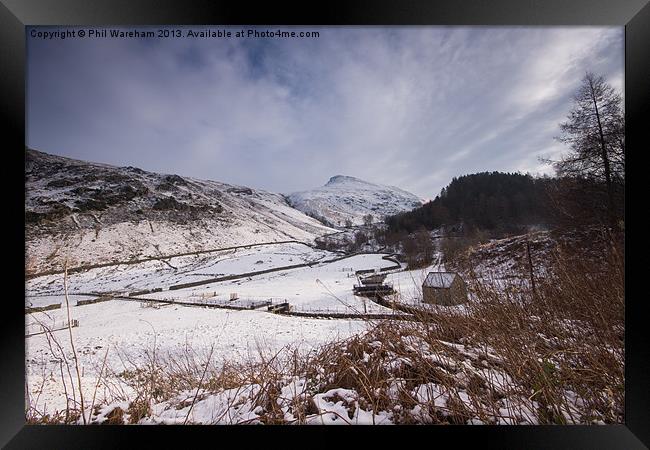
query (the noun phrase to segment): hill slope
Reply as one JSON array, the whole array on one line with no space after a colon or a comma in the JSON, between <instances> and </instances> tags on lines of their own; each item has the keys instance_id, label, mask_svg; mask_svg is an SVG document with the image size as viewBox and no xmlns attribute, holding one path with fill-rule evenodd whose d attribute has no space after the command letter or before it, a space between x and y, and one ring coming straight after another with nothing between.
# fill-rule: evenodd
<instances>
[{"instance_id":1,"label":"hill slope","mask_svg":"<svg viewBox=\"0 0 650 450\"><path fill-rule=\"evenodd\" d=\"M324 222L333 225L344 225L346 220L351 220L354 225L363 224L363 215L372 214L375 221L397 213L410 210L421 205L421 201L417 196L395 187L370 183L353 177L338 175L329 179L325 186L310 190L290 194L287 198L290 204L296 208Z\"/></svg>"},{"instance_id":2,"label":"hill slope","mask_svg":"<svg viewBox=\"0 0 650 450\"><path fill-rule=\"evenodd\" d=\"M128 260L184 252L256 243L289 240L311 241L317 236L334 231L291 207L281 195L244 187L174 175L157 174L132 167L118 167L69 159L28 149L26 153L26 203L25 207L27 264L27 271L60 270L67 256L70 266Z\"/></svg>"}]
</instances>

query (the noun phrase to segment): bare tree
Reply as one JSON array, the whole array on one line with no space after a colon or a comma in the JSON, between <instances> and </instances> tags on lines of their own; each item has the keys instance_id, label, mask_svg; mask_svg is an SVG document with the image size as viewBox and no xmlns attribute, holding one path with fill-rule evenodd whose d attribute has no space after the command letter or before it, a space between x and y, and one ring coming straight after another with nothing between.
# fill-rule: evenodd
<instances>
[{"instance_id":1,"label":"bare tree","mask_svg":"<svg viewBox=\"0 0 650 450\"><path fill-rule=\"evenodd\" d=\"M423 229L416 232L414 236L415 237L415 241L419 250L422 264L429 264L433 259L433 255L435 250L431 236L428 231Z\"/></svg>"},{"instance_id":2,"label":"bare tree","mask_svg":"<svg viewBox=\"0 0 650 450\"><path fill-rule=\"evenodd\" d=\"M369 226L371 226L373 222L373 218L374 219L372 214L366 214L368 215L364 215L363 218L364 225Z\"/></svg>"},{"instance_id":3,"label":"bare tree","mask_svg":"<svg viewBox=\"0 0 650 450\"><path fill-rule=\"evenodd\" d=\"M624 186L625 172L625 147L624 124L621 95L607 83L603 77L587 72L573 99L574 104L565 122L560 124L561 134L557 139L570 146L571 151L558 161L551 161L559 176L563 177L593 180L604 183L607 194L607 209L610 225L614 225L616 219L615 196L617 186Z\"/></svg>"},{"instance_id":4,"label":"bare tree","mask_svg":"<svg viewBox=\"0 0 650 450\"><path fill-rule=\"evenodd\" d=\"M355 249L359 248L364 244L368 242L368 238L366 234L361 231L358 231L354 236L354 245Z\"/></svg>"}]
</instances>

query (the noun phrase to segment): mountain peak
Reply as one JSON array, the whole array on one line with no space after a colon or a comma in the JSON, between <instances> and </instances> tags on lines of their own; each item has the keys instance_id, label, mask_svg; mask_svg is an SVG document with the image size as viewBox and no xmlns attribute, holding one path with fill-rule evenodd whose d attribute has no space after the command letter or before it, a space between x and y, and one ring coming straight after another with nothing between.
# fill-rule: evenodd
<instances>
[{"instance_id":1,"label":"mountain peak","mask_svg":"<svg viewBox=\"0 0 650 450\"><path fill-rule=\"evenodd\" d=\"M347 182L361 182L363 181L359 179L354 177L342 175L336 175L332 177L331 177L327 183L326 182L326 186L334 184L342 183Z\"/></svg>"},{"instance_id":2,"label":"mountain peak","mask_svg":"<svg viewBox=\"0 0 650 450\"><path fill-rule=\"evenodd\" d=\"M326 185L309 190L288 194L287 199L290 205L330 226L340 226L349 221L355 224L363 224L366 216L372 215L374 221L381 221L384 217L404 211L408 211L423 204L418 197L410 193L395 187L371 183L358 178L344 175L335 175L330 178Z\"/></svg>"}]
</instances>

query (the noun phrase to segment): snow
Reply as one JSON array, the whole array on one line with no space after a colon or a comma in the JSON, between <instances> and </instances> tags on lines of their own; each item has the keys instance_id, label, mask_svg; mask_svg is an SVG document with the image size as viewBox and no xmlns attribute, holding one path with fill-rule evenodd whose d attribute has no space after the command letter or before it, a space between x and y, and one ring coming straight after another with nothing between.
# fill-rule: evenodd
<instances>
[{"instance_id":1,"label":"snow","mask_svg":"<svg viewBox=\"0 0 650 450\"><path fill-rule=\"evenodd\" d=\"M29 150L26 171L26 212L31 213L50 213L55 206L71 208L70 212L43 222L33 222L28 225L26 238L28 265L30 271L61 270L67 257L71 266L120 261L241 245L292 240L311 242L315 237L335 231L290 206L280 194L187 177L174 176L177 181L171 191L162 187L165 183L169 184L169 176L133 169L79 161ZM105 210L79 209L79 203L98 196L117 196L121 199L111 204ZM158 200L170 198L185 206L185 211L156 211L153 207ZM122 193L132 191L135 186L140 189L132 199Z\"/></svg>"},{"instance_id":2,"label":"snow","mask_svg":"<svg viewBox=\"0 0 650 450\"><path fill-rule=\"evenodd\" d=\"M123 411L128 410L129 402L122 401L124 402L114 402L108 405L103 405L105 406L100 407L99 412L95 417L95 423L100 424L106 421L108 416L114 409L119 408Z\"/></svg>"},{"instance_id":3,"label":"snow","mask_svg":"<svg viewBox=\"0 0 650 450\"><path fill-rule=\"evenodd\" d=\"M289 203L296 208L310 215L322 217L334 225L343 226L347 220L351 220L353 225L359 225L363 223L363 217L368 214L372 215L374 221L379 221L387 216L412 209L421 205L423 200L410 193L395 187L374 184L352 177L339 175L332 177L325 186L306 191L293 193L288 196Z\"/></svg>"},{"instance_id":4,"label":"snow","mask_svg":"<svg viewBox=\"0 0 650 450\"><path fill-rule=\"evenodd\" d=\"M368 213L374 220L420 205L420 200L405 191L344 176L333 176L325 187L290 195L291 207L281 195L215 182L175 176L180 185L169 193L158 184L168 177L130 169L87 163L41 154L38 159L60 166L43 177L28 167L27 210L46 213L54 202L74 208L79 197L73 188L120 190L126 184L139 181L149 193L103 212L78 210L28 228L27 264L30 271L61 268L61 262L68 257L72 265L122 261L114 265L69 274L68 282L71 318L66 309L62 274L42 276L26 281L26 308L61 304L61 308L26 314L26 372L30 405L45 413L64 410L67 402L62 385L73 378L63 369L74 357L66 325L70 319L76 324L71 328L80 369L81 387L88 401L102 375L120 388L99 390L96 404L102 405L93 421L104 423L116 407L128 414L130 388L118 381L120 372L146 367L155 354L159 362L189 356L201 360L209 354L214 365L255 361L289 348L303 355L317 351L320 346L368 331L371 321L342 319L327 320L274 314L263 309L236 311L208 307L219 305L244 305L259 301L288 302L294 313L403 314L352 294L358 269L383 269L394 265L379 253L356 255L339 259L341 255L311 247L314 238L333 231L297 209L340 225L348 219L358 225ZM494 415L487 423L536 424L539 405L522 394L490 346L475 349L459 343L439 341L434 349L410 335L400 338L406 349L427 359L453 383L452 389L432 382L414 386L402 378L387 379L387 393L395 402L408 393L420 404L409 411L397 403L390 412L368 409L357 391L342 386L318 392L326 372L318 366L314 380L298 376L280 381L277 402L286 423L335 424L390 424L397 420L391 412L408 414L422 422L437 422L432 413L446 414L450 399L472 409L478 399L465 389L478 377L494 395ZM152 411L140 424L260 424L265 410L259 403L260 384L247 384L234 389L186 390L151 405ZM456 275L445 272L439 261L423 269L387 272L387 280L398 292L387 299L432 310L465 313L466 307L422 304L422 283L448 288ZM171 199L199 209L217 203L224 209L216 213L170 219L163 215L138 218L136 208L152 208L153 200ZM521 242L514 238L481 246L477 253L496 256L496 264L478 265L483 276L510 273L517 263L510 253ZM580 421L585 401L568 389L560 412L569 423ZM154 290L133 300L113 299L77 307L77 301L95 299L102 293L124 294ZM381 361L390 372L414 364L409 358L390 353ZM369 350L359 356L364 365L376 362L379 354ZM182 289L169 289L175 285L198 281L206 284ZM108 173L115 181L82 177ZM377 349L392 344L372 341L368 348ZM472 417L467 423L485 424L486 418ZM232 280L209 281L223 276L238 276ZM183 252L196 252L186 256L169 256ZM147 299L171 302L147 304ZM147 256L158 259L134 262ZM222 249L245 244L245 248ZM239 300L229 301L233 293Z\"/></svg>"},{"instance_id":5,"label":"snow","mask_svg":"<svg viewBox=\"0 0 650 450\"><path fill-rule=\"evenodd\" d=\"M165 424L169 425L189 423L196 424L258 424L260 415L263 411L263 407L255 405L255 398L261 387L256 384L209 394L202 391L183 391L170 400L153 405L151 416L139 420L139 424ZM297 423L298 419L292 412L294 406L311 400L319 413L305 415L305 424L332 425L353 425L392 424L390 412L381 411L376 413L359 407L358 394L354 390L338 388L314 395L311 399L307 399L305 390L306 380L295 377L282 387L277 402L283 412L286 423ZM109 411L116 407L124 408L125 403L115 402L100 411L97 422L101 423Z\"/></svg>"},{"instance_id":6,"label":"snow","mask_svg":"<svg viewBox=\"0 0 650 450\"><path fill-rule=\"evenodd\" d=\"M382 411L376 413L371 410L365 410L359 407L357 392L353 390L340 388L336 388L323 393L316 394L313 398L315 404L320 413L307 417L307 424L330 425L344 425L348 424L363 425L371 425L375 424L380 425L392 424L390 417L390 413ZM354 410L350 418L350 409Z\"/></svg>"},{"instance_id":7,"label":"snow","mask_svg":"<svg viewBox=\"0 0 650 450\"><path fill-rule=\"evenodd\" d=\"M154 405L151 418L141 420L140 424L160 424L171 425L188 423L195 424L254 424L259 423L256 411L260 411L254 405L253 397L260 391L260 385L248 385L240 388L230 389L214 394L205 396L192 404L192 402L198 391L184 391L174 399ZM190 404L179 410L176 406L179 401Z\"/></svg>"},{"instance_id":8,"label":"snow","mask_svg":"<svg viewBox=\"0 0 650 450\"><path fill-rule=\"evenodd\" d=\"M295 399L302 399L306 391L307 381L303 378L294 377L289 383L281 388L281 392L277 400L277 403L283 411L285 421L292 423L298 420L291 411L291 406Z\"/></svg>"},{"instance_id":9,"label":"snow","mask_svg":"<svg viewBox=\"0 0 650 450\"><path fill-rule=\"evenodd\" d=\"M507 397L499 401L504 405L498 409L500 417L498 417L497 424L502 425L507 425L530 424L537 425L539 422L536 411L538 410L540 406L537 402L529 400L525 398L515 397L513 398Z\"/></svg>"},{"instance_id":10,"label":"snow","mask_svg":"<svg viewBox=\"0 0 650 450\"><path fill-rule=\"evenodd\" d=\"M485 379L488 386L498 392L502 394L506 394L511 387L514 385L513 381L509 375L501 371L493 369L484 369L477 372Z\"/></svg>"},{"instance_id":11,"label":"snow","mask_svg":"<svg viewBox=\"0 0 650 450\"><path fill-rule=\"evenodd\" d=\"M410 307L416 307L426 311L438 311L462 313L466 312L467 308L466 304L462 304L449 306L424 303L422 300L422 286L430 272L444 272L444 266L437 262L426 267L418 269L390 272L385 281L392 284L396 292L396 294L386 296L386 300L403 304Z\"/></svg>"},{"instance_id":12,"label":"snow","mask_svg":"<svg viewBox=\"0 0 650 450\"><path fill-rule=\"evenodd\" d=\"M72 267L86 265L163 256L243 245L292 240L310 242L321 233L310 232L293 227L289 228L280 226L276 229L272 229L267 225L261 226L252 220L247 223L243 221L228 226L207 220L196 221L195 226L165 222L141 222L137 223L125 222L103 226L97 235L94 230L77 230L69 236L47 235L29 238L27 254L30 261L36 261L36 267L39 271L48 269L63 270L63 258L68 257Z\"/></svg>"},{"instance_id":13,"label":"snow","mask_svg":"<svg viewBox=\"0 0 650 450\"><path fill-rule=\"evenodd\" d=\"M238 311L183 305L183 302L211 301L229 303L230 293L236 293L241 301L259 300L288 301L297 312L391 313L394 311L352 294L352 287L357 281L355 270L388 267L395 263L383 259L384 254L362 254L341 259L340 255L296 243L283 243L230 250L99 268L69 274L68 283L71 317L80 324L72 330L82 372L82 387L87 393L94 389L105 354L106 366L118 371L127 361L143 365L155 345L157 355L181 355L190 348L203 355L214 345L214 360L248 361L257 359L260 353L276 351L287 346L295 346L302 352L308 352L325 343L345 338L367 329L368 323L358 320L326 320L271 314L264 309ZM61 346L61 351L43 334L26 337L26 364L32 399L39 408L56 409L66 408L60 377L60 361L73 359L66 328L52 333ZM27 331L41 331L40 322L55 330L67 321L62 274L33 278L26 283L26 304L42 306L61 303L63 308L26 314ZM143 295L147 299L174 300L173 304L156 304L157 308L150 308L140 301L115 299L75 307L78 299L98 298L95 292L125 293L153 288L164 290ZM282 267L303 263L311 265L182 289L168 290L174 284ZM183 414L164 413L160 417L166 423L176 423ZM200 422L215 419L201 416L202 406L197 402L198 407L191 420ZM355 421L369 421L366 412L358 411ZM252 415L243 415L236 420L250 420ZM214 398L201 401L218 403L222 400Z\"/></svg>"},{"instance_id":14,"label":"snow","mask_svg":"<svg viewBox=\"0 0 650 450\"><path fill-rule=\"evenodd\" d=\"M442 288L449 288L453 282L457 275L455 273L445 272L430 272L425 279L424 283L427 287Z\"/></svg>"},{"instance_id":15,"label":"snow","mask_svg":"<svg viewBox=\"0 0 650 450\"><path fill-rule=\"evenodd\" d=\"M41 295L32 293L25 296L25 307L41 307L53 305L61 305L62 308L65 308L66 302L64 293L58 294L53 294ZM70 305L76 305L77 301L82 300L88 300L96 298L98 296L69 294L68 299Z\"/></svg>"},{"instance_id":16,"label":"snow","mask_svg":"<svg viewBox=\"0 0 650 450\"><path fill-rule=\"evenodd\" d=\"M70 293L107 292L129 292L160 287L166 289L172 285L229 275L237 274L305 263L313 263L338 256L329 252L313 249L305 244L293 243L262 245L230 250L213 252L197 255L182 256L133 264L125 264L91 269L84 272L70 273L68 283ZM63 294L63 274L38 277L27 281L27 295L30 299L35 296L58 295Z\"/></svg>"},{"instance_id":17,"label":"snow","mask_svg":"<svg viewBox=\"0 0 650 450\"><path fill-rule=\"evenodd\" d=\"M227 300L231 293L236 293L241 298L249 300L265 300L272 299L278 302L287 301L296 312L362 313L393 313L392 309L381 306L366 298L353 295L352 287L357 281L354 271L371 267L389 267L394 263L382 259L380 254L355 255L335 262L319 264L314 266L280 271L241 279L207 284L199 287L147 294L145 297L150 298L182 301L207 293L216 294L213 298Z\"/></svg>"},{"instance_id":18,"label":"snow","mask_svg":"<svg viewBox=\"0 0 650 450\"><path fill-rule=\"evenodd\" d=\"M421 403L431 404L440 408L446 408L449 395L444 387L434 383L429 383L418 386L413 392L413 396Z\"/></svg>"},{"instance_id":19,"label":"snow","mask_svg":"<svg viewBox=\"0 0 650 450\"><path fill-rule=\"evenodd\" d=\"M71 308L72 318L79 321L79 326L72 329L82 372L82 386L85 392L92 393L107 349L108 353L106 366L118 371L124 368L124 361L129 360L142 365L155 343L157 355L182 355L190 348L203 355L214 345L213 361L242 361L255 360L260 352L275 352L286 346L295 346L302 352L308 352L327 342L348 337L368 329L365 321L343 320L324 320L276 315L261 311L238 311L193 307L173 306L157 309L140 307L138 302L115 300ZM65 409L65 399L61 384L58 361L62 356L57 349L51 351L46 334L26 338L26 371L31 394L38 408ZM62 322L67 320L65 309L30 314L35 319ZM52 333L63 348L68 361L72 358L67 329Z\"/></svg>"}]
</instances>

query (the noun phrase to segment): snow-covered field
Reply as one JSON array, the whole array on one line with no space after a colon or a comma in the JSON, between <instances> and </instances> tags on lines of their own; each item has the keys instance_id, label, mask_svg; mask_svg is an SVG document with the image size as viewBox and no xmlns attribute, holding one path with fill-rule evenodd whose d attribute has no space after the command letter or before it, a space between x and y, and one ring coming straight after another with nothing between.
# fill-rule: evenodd
<instances>
[{"instance_id":1,"label":"snow-covered field","mask_svg":"<svg viewBox=\"0 0 650 450\"><path fill-rule=\"evenodd\" d=\"M42 414L64 411L78 391L72 394L71 386L78 383L73 361L76 352L86 408L92 403L100 408L94 412L94 422L107 421L117 406L126 411L139 396L127 383L139 369L147 372L152 359L169 367L191 360L200 365L210 357L210 365L226 367L239 363L258 362L290 347L302 355L317 354L324 344L349 345L340 341L359 334L367 342L344 348L338 357L353 358L352 347L363 351L355 363L371 371L373 358L383 358L378 367L387 367L394 378L386 391L396 408L384 410L367 401L366 392L343 383L331 386L328 378L318 378L331 362L329 355L320 361L316 375L282 379L276 401L287 423L420 423L436 423L447 420L466 423L537 424L539 404L504 371L502 358L490 347L476 348L464 341L423 341L419 335L389 334L378 341L373 322L359 319L322 319L269 313L265 308L238 311L186 304L212 302L231 305L247 301L289 302L293 311L317 313L398 313L352 293L356 270L385 268L395 265L380 254L363 254L345 257L297 243L268 245L103 268L71 274L68 281L71 294L70 318L64 303L62 276L53 275L36 278L27 282L28 304L44 306L60 302L63 308L26 314L26 368L29 405ZM182 390L152 402L150 411L137 423L260 423L261 416L270 412L253 399L264 387L250 382L235 388ZM398 293L388 298L408 305L451 312L465 312L465 304L451 307L422 304L421 286L429 271L445 271L439 261L422 269L389 271L386 280ZM138 299L115 299L76 307L76 300L93 298L83 292L129 292L155 288L164 290L140 295ZM280 270L187 288L168 290L171 285L226 275L238 275L269 269ZM409 366L431 363L436 375L408 385ZM580 418L578 402L567 389L567 405L560 412L569 424ZM412 400L403 412L399 393L408 391ZM461 417L455 414L458 402L468 411L484 411ZM295 409L309 398L312 406L308 414ZM66 322L74 320L73 332L74 354ZM471 382L492 393L487 397L470 387ZM305 263L310 266L288 269L283 267ZM53 332L41 334L43 324ZM238 301L229 302L230 295L237 294ZM488 399L489 407L475 402ZM145 299L162 300L156 304Z\"/></svg>"},{"instance_id":2,"label":"snow-covered field","mask_svg":"<svg viewBox=\"0 0 650 450\"><path fill-rule=\"evenodd\" d=\"M130 360L143 367L155 346L158 355L181 355L189 348L201 355L205 355L210 347L214 345L213 361L244 361L258 356L258 350L268 355L290 344L306 352L321 344L357 333L365 329L366 323L360 320L324 320L276 315L261 311L236 311L175 305L159 308L144 308L137 302L115 300L107 302L71 308L72 317L79 321L79 326L72 329L77 354L82 372L82 386L87 396L92 394L107 350L106 366L117 373L132 367L124 361ZM39 410L50 411L65 409L66 403L62 385L58 360L62 354L53 342L51 350L47 335L41 334L26 339L26 373L32 403ZM29 322L43 321L47 326L67 321L65 309L28 314ZM52 333L63 349L68 361L73 361L67 328ZM111 393L99 392L103 396Z\"/></svg>"},{"instance_id":3,"label":"snow-covered field","mask_svg":"<svg viewBox=\"0 0 650 450\"><path fill-rule=\"evenodd\" d=\"M92 393L106 353L106 366L117 372L126 369L125 360L143 363L155 346L157 354L181 354L189 348L200 353L214 345L214 360L243 361L257 356L259 351L270 354L289 344L308 352L322 344L347 337L366 329L367 325L363 320L336 319L328 320L271 314L265 310L238 311L174 304L158 304L154 307L145 307L143 302L116 299L77 307L75 301L94 297L78 294L92 292L125 292L162 287L164 291L146 294L141 297L187 302L207 297L228 302L231 293L237 293L239 299L285 301L290 303L294 312L385 313L393 311L364 298L351 295L356 270L393 266L393 262L382 259L383 254L363 254L327 263L340 255L297 244L277 244L156 261L100 268L69 275L68 283L71 319L79 322L72 330L82 372L82 388ZM27 281L26 306L43 306L62 303L61 309L26 314L26 335L42 330L40 323L51 329L58 343L54 343L46 333L26 337L27 380L33 405L45 411L65 409L65 396L61 379L61 349L69 362L73 357L65 324L68 320L61 275L48 275ZM315 263L309 267L290 269L178 290L167 290L173 284L287 266L302 263Z\"/></svg>"},{"instance_id":4,"label":"snow-covered field","mask_svg":"<svg viewBox=\"0 0 650 450\"><path fill-rule=\"evenodd\" d=\"M352 286L358 282L355 274L356 270L387 267L394 265L391 261L383 260L379 254L369 254L355 256L330 263L325 263L309 267L285 270L246 278L203 285L179 290L158 292L145 295L142 297L180 301L204 297L227 300L232 292L242 299L284 301L288 302L294 311L310 312L365 313L384 313L392 311L369 300L352 294Z\"/></svg>"},{"instance_id":5,"label":"snow-covered field","mask_svg":"<svg viewBox=\"0 0 650 450\"><path fill-rule=\"evenodd\" d=\"M432 271L445 270L440 268L437 264L433 264L425 268L395 272L388 275L386 281L392 283L395 290L399 293L394 300L410 304L420 304L422 301L422 285L428 273Z\"/></svg>"},{"instance_id":6,"label":"snow-covered field","mask_svg":"<svg viewBox=\"0 0 650 450\"><path fill-rule=\"evenodd\" d=\"M81 385L86 396L92 396L103 369L103 378L116 380L115 375L135 367L144 368L154 352L159 358L184 358L188 351L202 359L212 350L212 363L257 361L261 355L272 355L287 346L296 347L302 354L315 350L324 344L346 338L368 329L369 321L349 319L324 319L271 314L264 308L238 311L182 304L204 302L231 305L248 302L289 302L292 311L310 313L403 314L380 305L367 298L354 296L351 288L358 282L355 271L365 269L379 269L393 266L394 262L383 259L384 254L363 254L342 258L338 254L295 243L258 246L126 265L119 265L70 274L68 280L71 320L78 322L72 331L81 372ZM71 385L66 362L72 364L73 354L66 325L68 320L62 275L48 275L27 281L27 306L44 306L61 303L63 308L26 314L26 362L30 404L42 413L66 409L66 397L63 380ZM421 284L429 271L442 269L442 265L434 264L424 269L389 272L386 280L398 291L394 298L409 304L421 304ZM142 299L167 300L173 303L150 303L136 300L116 299L76 307L77 300L94 298L83 293L128 293L155 288L163 290L140 295ZM237 275L280 268L276 271L181 289L169 290L169 286L228 275ZM115 387L97 393L96 403L111 402L130 396L123 382L115 382ZM171 407L157 415L162 420L176 410ZM184 414L174 413L167 423L172 423ZM283 269L283 267L309 263L306 267ZM43 326L55 331L41 334ZM233 293L239 298L234 303L229 300Z\"/></svg>"},{"instance_id":7,"label":"snow-covered field","mask_svg":"<svg viewBox=\"0 0 650 450\"><path fill-rule=\"evenodd\" d=\"M140 290L156 288L166 289L172 285L214 278L221 276L251 272L305 263L311 263L336 257L334 253L313 249L307 245L296 243L253 246L249 248L237 249L187 256L176 257L133 264L126 264L92 269L84 272L71 273L68 278L68 293L73 294L95 292L114 292L127 293ZM63 292L63 274L38 277L27 281L26 289L27 301L36 307L52 303L60 303L60 298L52 301L53 295L61 296ZM76 303L76 296L71 296L71 302Z\"/></svg>"}]
</instances>

